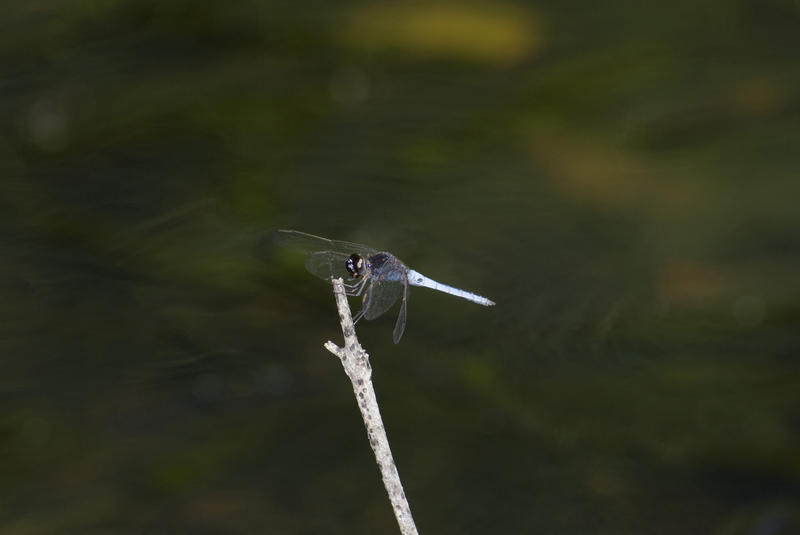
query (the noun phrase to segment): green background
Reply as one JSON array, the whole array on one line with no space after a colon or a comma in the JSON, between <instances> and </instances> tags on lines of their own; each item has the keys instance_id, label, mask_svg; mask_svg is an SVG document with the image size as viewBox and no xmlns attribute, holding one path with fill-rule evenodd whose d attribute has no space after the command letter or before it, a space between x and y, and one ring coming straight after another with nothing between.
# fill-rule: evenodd
<instances>
[{"instance_id":1,"label":"green background","mask_svg":"<svg viewBox=\"0 0 800 535\"><path fill-rule=\"evenodd\" d=\"M800 98L800 4L795 1L624 2L261 2L45 0L6 3L0 23L0 533L112 533L395 533L396 529L346 376L322 343L341 338L331 289L303 269L303 256L272 246L274 228L292 228L389 250L429 277L491 297L498 305L489 309L425 289L411 290L407 331L400 345L391 344L394 311L357 329L372 358L376 388L396 460L420 533L779 534L800 533Z\"/></svg>"}]
</instances>

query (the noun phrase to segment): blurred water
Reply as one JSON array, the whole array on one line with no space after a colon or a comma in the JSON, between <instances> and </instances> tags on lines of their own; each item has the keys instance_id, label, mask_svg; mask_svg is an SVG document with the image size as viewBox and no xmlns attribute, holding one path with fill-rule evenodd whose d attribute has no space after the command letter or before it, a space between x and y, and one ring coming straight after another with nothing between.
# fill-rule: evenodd
<instances>
[{"instance_id":1,"label":"blurred water","mask_svg":"<svg viewBox=\"0 0 800 535\"><path fill-rule=\"evenodd\" d=\"M800 190L799 6L781 1L603 5L544 3L215 3L174 0L19 4L6 6L0 26L0 259L0 532L381 533L396 529L344 376L320 344L340 337L330 289L302 269L302 257L272 248L269 236L279 226L384 247L430 277L486 294L499 304L490 311L421 289L412 292L408 329L400 346L391 344L391 316L359 325L359 336L373 358L376 387L401 476L421 533L796 533L800 522L800 372L796 328L800 314L800 220L795 206Z\"/></svg>"}]
</instances>

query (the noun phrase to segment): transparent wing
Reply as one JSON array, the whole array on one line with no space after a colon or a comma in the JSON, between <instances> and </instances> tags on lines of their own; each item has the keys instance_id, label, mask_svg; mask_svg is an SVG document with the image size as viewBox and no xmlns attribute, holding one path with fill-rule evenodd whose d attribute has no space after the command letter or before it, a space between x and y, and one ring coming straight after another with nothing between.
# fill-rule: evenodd
<instances>
[{"instance_id":1,"label":"transparent wing","mask_svg":"<svg viewBox=\"0 0 800 535\"><path fill-rule=\"evenodd\" d=\"M367 289L365 295L363 308L364 310L364 317L368 320L372 320L384 314L403 294L404 284L398 281L384 280L372 280Z\"/></svg>"},{"instance_id":2,"label":"transparent wing","mask_svg":"<svg viewBox=\"0 0 800 535\"><path fill-rule=\"evenodd\" d=\"M349 256L348 254L331 251L319 251L311 253L307 256L305 265L307 270L318 277L329 281L332 277L337 278L341 277L346 281L353 279L345 268L345 262Z\"/></svg>"},{"instance_id":3,"label":"transparent wing","mask_svg":"<svg viewBox=\"0 0 800 535\"><path fill-rule=\"evenodd\" d=\"M351 254L356 253L366 258L373 255L378 251L364 245L350 242L333 240L294 230L285 230L281 229L276 231L273 236L275 243L281 246L307 252L328 251Z\"/></svg>"},{"instance_id":4,"label":"transparent wing","mask_svg":"<svg viewBox=\"0 0 800 535\"><path fill-rule=\"evenodd\" d=\"M402 300L398 316L393 333L393 340L396 345L400 340L404 332L406 324L406 315L408 296L408 284L403 284Z\"/></svg>"}]
</instances>

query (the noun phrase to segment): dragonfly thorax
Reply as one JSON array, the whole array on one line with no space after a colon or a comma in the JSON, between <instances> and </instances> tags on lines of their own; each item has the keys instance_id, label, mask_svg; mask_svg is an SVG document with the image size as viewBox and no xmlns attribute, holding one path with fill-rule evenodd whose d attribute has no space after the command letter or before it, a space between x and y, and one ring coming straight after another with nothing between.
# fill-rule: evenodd
<instances>
[{"instance_id":1,"label":"dragonfly thorax","mask_svg":"<svg viewBox=\"0 0 800 535\"><path fill-rule=\"evenodd\" d=\"M390 253L380 252L369 257L367 262L368 276L377 280L388 281L405 282L407 275L407 269L405 265Z\"/></svg>"}]
</instances>

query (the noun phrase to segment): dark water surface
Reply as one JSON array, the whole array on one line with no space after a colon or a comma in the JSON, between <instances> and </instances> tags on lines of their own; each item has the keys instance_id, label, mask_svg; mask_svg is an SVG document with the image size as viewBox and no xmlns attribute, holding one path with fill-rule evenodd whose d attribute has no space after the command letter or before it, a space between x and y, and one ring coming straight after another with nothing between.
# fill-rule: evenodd
<instances>
[{"instance_id":1,"label":"dark water surface","mask_svg":"<svg viewBox=\"0 0 800 535\"><path fill-rule=\"evenodd\" d=\"M52 1L8 3L0 24L0 533L297 533L394 534L396 527L345 375L321 343L342 338L330 289L303 269L301 256L272 247L272 230L288 227L387 249L429 277L491 297L498 305L489 309L425 289L411 289L405 338L392 345L393 312L357 328L369 354L388 432L420 533L800 534L800 32L800 4L789 1L460 3Z\"/></svg>"}]
</instances>

